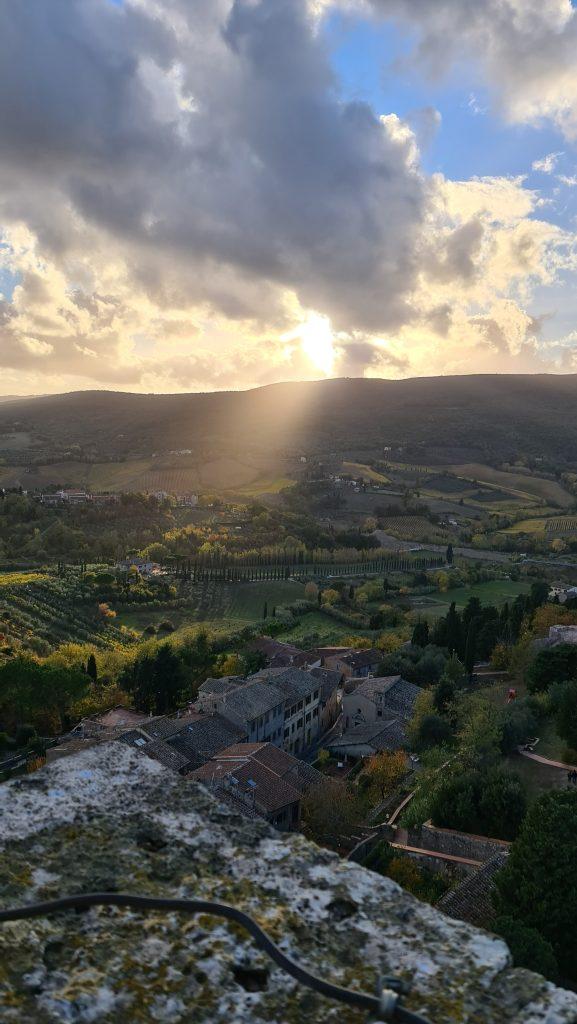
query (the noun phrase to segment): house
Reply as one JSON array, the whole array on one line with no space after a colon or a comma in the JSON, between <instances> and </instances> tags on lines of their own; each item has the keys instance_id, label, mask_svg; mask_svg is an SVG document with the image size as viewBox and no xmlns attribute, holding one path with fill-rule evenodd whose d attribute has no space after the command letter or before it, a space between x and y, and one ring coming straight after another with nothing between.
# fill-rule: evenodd
<instances>
[{"instance_id":1,"label":"house","mask_svg":"<svg viewBox=\"0 0 577 1024\"><path fill-rule=\"evenodd\" d=\"M250 742L273 742L279 746L283 746L284 708L285 700L282 692L259 678L254 676L247 680L230 677L220 680L208 680L200 686L198 707L208 709L221 715L243 731Z\"/></svg>"},{"instance_id":2,"label":"house","mask_svg":"<svg viewBox=\"0 0 577 1024\"><path fill-rule=\"evenodd\" d=\"M340 687L341 679L339 673L323 668L318 667L310 670L310 675L320 682L320 698L319 702L320 730L321 734L325 733L334 725L338 718L341 710L340 693Z\"/></svg>"},{"instance_id":3,"label":"house","mask_svg":"<svg viewBox=\"0 0 577 1024\"><path fill-rule=\"evenodd\" d=\"M180 717L170 716L153 720L135 729L129 730L120 736L121 741L150 756L182 774L192 771L202 765L221 750L232 744L247 739L244 731L220 715L208 715L191 712Z\"/></svg>"},{"instance_id":4,"label":"house","mask_svg":"<svg viewBox=\"0 0 577 1024\"><path fill-rule=\"evenodd\" d=\"M291 666L263 669L246 679L233 676L207 680L200 686L196 706L199 711L221 715L243 729L251 742L270 742L292 753L297 753L310 746L318 736L320 728L321 683L309 673Z\"/></svg>"},{"instance_id":5,"label":"house","mask_svg":"<svg viewBox=\"0 0 577 1024\"><path fill-rule=\"evenodd\" d=\"M391 719L355 726L347 730L340 736L334 737L327 742L327 748L332 755L342 760L349 758L356 760L374 755L384 751L397 751L405 745L406 741L405 724L399 719Z\"/></svg>"},{"instance_id":6,"label":"house","mask_svg":"<svg viewBox=\"0 0 577 1024\"><path fill-rule=\"evenodd\" d=\"M136 569L141 576L147 576L158 575L163 571L158 563L135 556L127 558L118 562L115 567L118 572L128 572L132 569Z\"/></svg>"},{"instance_id":7,"label":"house","mask_svg":"<svg viewBox=\"0 0 577 1024\"><path fill-rule=\"evenodd\" d=\"M344 652L330 655L324 658L322 664L333 671L339 672L342 678L356 677L354 678L366 677L374 675L383 659L382 652L376 649L348 650Z\"/></svg>"},{"instance_id":8,"label":"house","mask_svg":"<svg viewBox=\"0 0 577 1024\"><path fill-rule=\"evenodd\" d=\"M418 695L422 692L421 688L405 680L399 675L385 677L371 677L361 681L355 686L355 680L347 680L342 700L344 728L347 729L362 725L375 723L381 719L398 719L405 724L412 716L415 702Z\"/></svg>"},{"instance_id":9,"label":"house","mask_svg":"<svg viewBox=\"0 0 577 1024\"><path fill-rule=\"evenodd\" d=\"M301 794L322 778L319 772L272 744L246 743L233 745L222 751L200 768L191 773L192 778L203 783L216 792L219 797L243 812L247 809L263 817L280 830L296 829L300 821Z\"/></svg>"},{"instance_id":10,"label":"house","mask_svg":"<svg viewBox=\"0 0 577 1024\"><path fill-rule=\"evenodd\" d=\"M320 730L320 682L309 673L297 668L266 668L250 678L264 682L277 692L281 693L284 699L283 712L283 735L281 745L283 749L293 753L298 753L309 747L318 737Z\"/></svg>"},{"instance_id":11,"label":"house","mask_svg":"<svg viewBox=\"0 0 577 1024\"><path fill-rule=\"evenodd\" d=\"M207 678L199 687L196 704L198 709L208 713L216 713L219 709L222 697L226 694L230 693L246 683L242 676L225 676L218 678Z\"/></svg>"},{"instance_id":12,"label":"house","mask_svg":"<svg viewBox=\"0 0 577 1024\"><path fill-rule=\"evenodd\" d=\"M61 490L57 492L62 502L66 504L77 505L85 504L89 501L89 496L84 490Z\"/></svg>"},{"instance_id":13,"label":"house","mask_svg":"<svg viewBox=\"0 0 577 1024\"><path fill-rule=\"evenodd\" d=\"M549 628L548 637L546 641L546 646L552 647L564 644L577 644L577 625L554 625Z\"/></svg>"},{"instance_id":14,"label":"house","mask_svg":"<svg viewBox=\"0 0 577 1024\"><path fill-rule=\"evenodd\" d=\"M302 650L293 645L279 641L269 636L262 636L254 640L250 645L250 650L256 652L260 653L266 658L267 664L282 667L288 666L293 664L295 659L303 656Z\"/></svg>"},{"instance_id":15,"label":"house","mask_svg":"<svg viewBox=\"0 0 577 1024\"><path fill-rule=\"evenodd\" d=\"M104 712L96 714L83 719L78 724L71 732L75 735L86 737L111 737L131 728L137 728L146 723L150 723L150 716L119 705Z\"/></svg>"},{"instance_id":16,"label":"house","mask_svg":"<svg viewBox=\"0 0 577 1024\"><path fill-rule=\"evenodd\" d=\"M92 503L97 506L101 506L119 504L120 500L120 496L118 493L110 492L102 492L100 493L94 493L89 496Z\"/></svg>"}]
</instances>

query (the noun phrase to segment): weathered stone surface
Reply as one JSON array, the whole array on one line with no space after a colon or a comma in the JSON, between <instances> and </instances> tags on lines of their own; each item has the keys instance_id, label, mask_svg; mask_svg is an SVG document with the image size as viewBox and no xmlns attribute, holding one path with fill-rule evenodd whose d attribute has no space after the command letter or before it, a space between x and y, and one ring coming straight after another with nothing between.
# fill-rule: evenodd
<instances>
[{"instance_id":1,"label":"weathered stone surface","mask_svg":"<svg viewBox=\"0 0 577 1024\"><path fill-rule=\"evenodd\" d=\"M391 973L413 982L407 1004L436 1022L552 1024L577 1020L577 996L556 988L529 972L512 970L504 942L446 917L403 892L396 884L321 850L299 837L282 837L263 822L248 822L217 804L205 790L184 781L122 744L113 743L88 750L33 776L0 787L0 899L3 907L78 892L107 889L145 894L212 898L235 904L249 912L297 960L337 983L373 992L378 974ZM184 1022L224 1024L297 1023L364 1024L365 1016L314 995L277 969L239 928L218 919L95 908L83 913L0 925L0 1020L7 1022Z\"/></svg>"}]
</instances>

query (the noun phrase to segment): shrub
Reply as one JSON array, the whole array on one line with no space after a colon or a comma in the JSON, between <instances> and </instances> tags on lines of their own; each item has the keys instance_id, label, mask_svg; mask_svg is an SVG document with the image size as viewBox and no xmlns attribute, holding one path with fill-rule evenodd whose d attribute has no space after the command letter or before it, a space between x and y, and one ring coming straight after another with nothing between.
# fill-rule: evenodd
<instances>
[{"instance_id":1,"label":"shrub","mask_svg":"<svg viewBox=\"0 0 577 1024\"><path fill-rule=\"evenodd\" d=\"M552 944L548 941L533 927L526 926L520 921L510 916L504 916L497 919L493 925L494 931L505 940L513 956L514 966L528 969L544 976L554 982L558 980L559 970Z\"/></svg>"}]
</instances>

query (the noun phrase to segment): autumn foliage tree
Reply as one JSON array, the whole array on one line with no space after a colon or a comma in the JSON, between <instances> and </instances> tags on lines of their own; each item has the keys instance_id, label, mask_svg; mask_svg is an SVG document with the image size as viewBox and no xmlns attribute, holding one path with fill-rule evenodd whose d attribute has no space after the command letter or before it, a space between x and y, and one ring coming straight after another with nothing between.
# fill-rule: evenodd
<instances>
[{"instance_id":1,"label":"autumn foliage tree","mask_svg":"<svg viewBox=\"0 0 577 1024\"><path fill-rule=\"evenodd\" d=\"M374 755L368 759L365 765L363 774L370 780L369 788L372 795L378 800L382 800L395 790L405 774L407 769L407 761L406 756L401 750L393 752L384 751Z\"/></svg>"}]
</instances>

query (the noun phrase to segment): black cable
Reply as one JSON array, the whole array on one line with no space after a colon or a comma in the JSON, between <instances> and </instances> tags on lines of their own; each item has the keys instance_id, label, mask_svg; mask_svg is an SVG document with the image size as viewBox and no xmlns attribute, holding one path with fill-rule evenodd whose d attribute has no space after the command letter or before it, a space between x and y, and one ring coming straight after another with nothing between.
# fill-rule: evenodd
<instances>
[{"instance_id":1,"label":"black cable","mask_svg":"<svg viewBox=\"0 0 577 1024\"><path fill-rule=\"evenodd\" d=\"M60 911L85 909L95 906L111 906L128 907L140 910L160 910L190 913L203 913L220 916L236 922L246 929L257 943L278 966L298 981L326 997L351 1006L363 1009L382 1019L383 1005L380 997L344 988L328 982L309 972L286 955L281 950L249 915L230 905L198 899L164 898L113 893L90 893L75 895L0 911L0 922L12 921L49 915ZM425 1018L404 1008L396 1002L391 1018L401 1024L430 1024Z\"/></svg>"}]
</instances>

